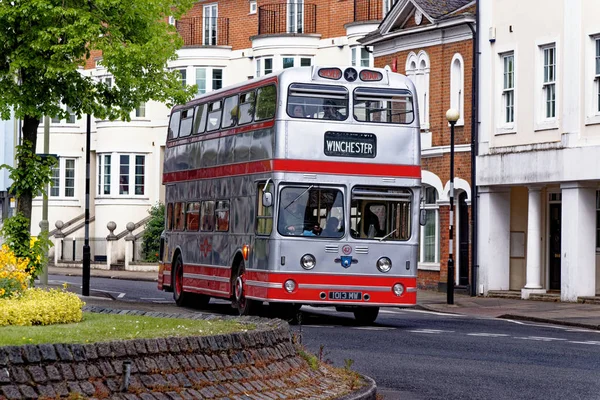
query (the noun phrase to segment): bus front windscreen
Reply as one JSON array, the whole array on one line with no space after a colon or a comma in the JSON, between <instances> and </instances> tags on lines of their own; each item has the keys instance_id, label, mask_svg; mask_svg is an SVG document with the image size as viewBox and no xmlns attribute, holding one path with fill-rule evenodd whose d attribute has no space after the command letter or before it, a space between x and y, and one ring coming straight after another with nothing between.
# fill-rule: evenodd
<instances>
[{"instance_id":1,"label":"bus front windscreen","mask_svg":"<svg viewBox=\"0 0 600 400\"><path fill-rule=\"evenodd\" d=\"M286 187L281 190L278 217L278 232L284 236L298 236L328 238L341 238L344 234L345 221L343 207L344 203L342 190L332 188L322 188L311 186Z\"/></svg>"}]
</instances>

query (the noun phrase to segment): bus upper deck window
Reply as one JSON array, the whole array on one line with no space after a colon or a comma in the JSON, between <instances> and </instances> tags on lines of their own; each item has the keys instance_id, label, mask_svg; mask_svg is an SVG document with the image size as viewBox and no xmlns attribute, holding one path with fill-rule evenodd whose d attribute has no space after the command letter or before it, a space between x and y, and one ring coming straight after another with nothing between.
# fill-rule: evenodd
<instances>
[{"instance_id":1,"label":"bus upper deck window","mask_svg":"<svg viewBox=\"0 0 600 400\"><path fill-rule=\"evenodd\" d=\"M413 99L412 95L409 91L400 89L374 88L356 88L354 92L354 117L357 121L366 122L396 124L411 124L414 120L414 114Z\"/></svg>"},{"instance_id":2,"label":"bus upper deck window","mask_svg":"<svg viewBox=\"0 0 600 400\"><path fill-rule=\"evenodd\" d=\"M240 95L239 110L239 119L238 124L242 125L243 124L249 123L253 121L255 104L255 100L256 96L254 91L244 93Z\"/></svg>"},{"instance_id":3,"label":"bus upper deck window","mask_svg":"<svg viewBox=\"0 0 600 400\"><path fill-rule=\"evenodd\" d=\"M225 99L223 109L223 114L221 126L223 128L228 128L233 126L237 124L239 117L238 96L234 95Z\"/></svg>"},{"instance_id":4,"label":"bus upper deck window","mask_svg":"<svg viewBox=\"0 0 600 400\"><path fill-rule=\"evenodd\" d=\"M303 84L297 83L290 85L287 102L288 106L287 111L288 115L293 118L302 118L332 120L342 121L347 119L349 98L348 91L345 87L331 85Z\"/></svg>"},{"instance_id":5,"label":"bus upper deck window","mask_svg":"<svg viewBox=\"0 0 600 400\"><path fill-rule=\"evenodd\" d=\"M255 115L255 120L257 121L264 120L274 118L277 101L277 96L276 87L273 85L263 87L259 88L257 92L257 97Z\"/></svg>"},{"instance_id":6,"label":"bus upper deck window","mask_svg":"<svg viewBox=\"0 0 600 400\"><path fill-rule=\"evenodd\" d=\"M207 110L207 104L201 104L196 107L195 112L193 132L195 134L199 134L204 132L206 128Z\"/></svg>"},{"instance_id":7,"label":"bus upper deck window","mask_svg":"<svg viewBox=\"0 0 600 400\"><path fill-rule=\"evenodd\" d=\"M175 139L179 137L180 112L179 110L172 113L169 125L168 139Z\"/></svg>"},{"instance_id":8,"label":"bus upper deck window","mask_svg":"<svg viewBox=\"0 0 600 400\"><path fill-rule=\"evenodd\" d=\"M190 108L182 111L181 114L180 128L179 137L188 137L191 133L193 121L194 109Z\"/></svg>"},{"instance_id":9,"label":"bus upper deck window","mask_svg":"<svg viewBox=\"0 0 600 400\"><path fill-rule=\"evenodd\" d=\"M220 100L215 102L211 103L207 106L209 107L208 114L207 127L206 131L213 131L219 129L220 125L222 112Z\"/></svg>"}]
</instances>

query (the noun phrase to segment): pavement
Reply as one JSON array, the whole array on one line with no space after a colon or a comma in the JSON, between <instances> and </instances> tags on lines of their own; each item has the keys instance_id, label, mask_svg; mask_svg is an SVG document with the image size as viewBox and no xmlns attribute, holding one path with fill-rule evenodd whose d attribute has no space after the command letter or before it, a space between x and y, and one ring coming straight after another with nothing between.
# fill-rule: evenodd
<instances>
[{"instance_id":1,"label":"pavement","mask_svg":"<svg viewBox=\"0 0 600 400\"><path fill-rule=\"evenodd\" d=\"M454 295L454 304L447 304L446 292L419 290L417 294L417 307L425 310L478 317L501 318L554 324L600 330L600 304L588 304L554 301L546 301L500 298L478 296L474 297L458 294ZM150 281L157 281L157 272L123 271L92 269L90 276L116 279ZM81 268L62 268L50 266L48 272L52 275L71 275L80 276L82 272ZM87 297L83 300L89 305L94 305L99 302L106 307L107 298L101 298ZM116 300L110 300L115 308L122 308L126 303L129 307L133 307L133 303L127 303ZM136 305L145 309L158 306L159 305L136 303ZM125 303L120 305L116 303Z\"/></svg>"}]
</instances>

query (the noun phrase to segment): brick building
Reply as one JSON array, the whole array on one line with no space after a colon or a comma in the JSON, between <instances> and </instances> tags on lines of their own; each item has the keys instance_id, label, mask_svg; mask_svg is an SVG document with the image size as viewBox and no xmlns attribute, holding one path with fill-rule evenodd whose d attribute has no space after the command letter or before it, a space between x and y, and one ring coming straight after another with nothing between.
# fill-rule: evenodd
<instances>
[{"instance_id":1,"label":"brick building","mask_svg":"<svg viewBox=\"0 0 600 400\"><path fill-rule=\"evenodd\" d=\"M393 4L394 0L217 0L197 2L186 16L178 20L170 19L185 43L178 53L178 57L167 66L180 71L183 85L198 85L198 95L287 67L315 65L373 66L373 54L357 41L376 29ZM137 235L150 207L165 198L161 182L163 157L169 111L165 105L149 101L132 112L130 122L92 119L90 229L90 237L101 242L109 235L107 224L111 221L116 223L115 235L120 238L116 258L121 261L125 255L123 237L127 236L126 224L135 223ZM49 221L51 231L58 220L68 223L61 231L70 247L55 246L63 252L56 259L79 258L81 243L73 240L83 236L82 225L85 202L85 139L86 121L73 116L66 120L52 120L50 130L50 153L60 155L59 165L54 172L53 186L49 194ZM84 72L108 84L114 84L113 76L102 66L100 53L93 53ZM42 197L33 200L32 226L35 231L41 217ZM92 239L92 257L100 260L107 255L105 250ZM40 126L38 143L41 151L43 130Z\"/></svg>"},{"instance_id":2,"label":"brick building","mask_svg":"<svg viewBox=\"0 0 600 400\"><path fill-rule=\"evenodd\" d=\"M364 45L373 47L374 67L388 67L412 78L417 90L422 136L422 181L426 189L423 201L427 214L426 225L421 228L421 239L418 278L419 287L445 290L447 279L447 264L449 249L450 128L445 116L448 108L458 109L461 115L455 126L455 201L455 284L466 289L470 283L470 253L471 157L471 108L473 52L473 31L475 27L476 2L469 0L399 0L393 7L376 30L360 41Z\"/></svg>"}]
</instances>

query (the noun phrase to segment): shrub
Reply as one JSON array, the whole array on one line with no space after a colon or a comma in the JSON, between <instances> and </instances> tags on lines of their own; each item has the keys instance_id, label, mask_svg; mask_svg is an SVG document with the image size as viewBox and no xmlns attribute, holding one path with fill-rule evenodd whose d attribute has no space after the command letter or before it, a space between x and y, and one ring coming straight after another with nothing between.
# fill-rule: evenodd
<instances>
[{"instance_id":1,"label":"shrub","mask_svg":"<svg viewBox=\"0 0 600 400\"><path fill-rule=\"evenodd\" d=\"M63 290L53 289L48 291L37 288L32 288L24 291L21 296L8 299L0 299L0 326L15 325L25 326L36 325L48 325L52 324L80 322L82 319L82 308L84 304L74 293L67 292Z\"/></svg>"},{"instance_id":2,"label":"shrub","mask_svg":"<svg viewBox=\"0 0 600 400\"><path fill-rule=\"evenodd\" d=\"M7 245L3 245L0 249L0 298L9 298L14 297L22 293L27 287L31 277L27 272L29 261L27 258L17 258L13 252L9 249Z\"/></svg>"},{"instance_id":3,"label":"shrub","mask_svg":"<svg viewBox=\"0 0 600 400\"><path fill-rule=\"evenodd\" d=\"M158 261L158 256L160 244L160 237L164 229L165 208L164 204L159 202L159 203L152 207L149 211L151 218L146 224L142 244L142 256L146 262L154 262Z\"/></svg>"}]
</instances>

